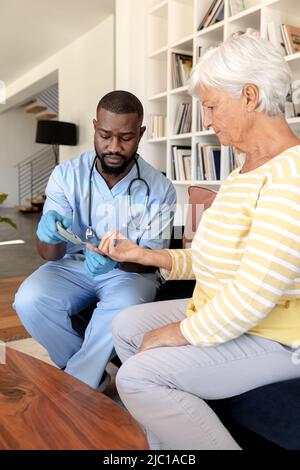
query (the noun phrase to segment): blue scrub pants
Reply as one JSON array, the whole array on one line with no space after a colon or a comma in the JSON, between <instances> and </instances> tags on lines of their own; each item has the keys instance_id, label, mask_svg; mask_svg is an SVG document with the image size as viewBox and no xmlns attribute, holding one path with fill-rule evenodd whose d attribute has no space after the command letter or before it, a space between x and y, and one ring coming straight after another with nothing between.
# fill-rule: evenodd
<instances>
[{"instance_id":1,"label":"blue scrub pants","mask_svg":"<svg viewBox=\"0 0 300 470\"><path fill-rule=\"evenodd\" d=\"M135 273L127 273L119 269L115 269L104 275L93 277L83 271L83 262L64 259L59 261L49 262L42 266L25 280L17 292L13 306L25 327L32 337L45 347L54 363L61 368L65 367L66 372L93 387L97 388L106 366L113 353L113 347L111 326L113 318L123 309L133 305L153 301L160 283L158 273L141 274ZM72 329L70 317L93 303L98 303L83 338Z\"/></svg>"}]
</instances>

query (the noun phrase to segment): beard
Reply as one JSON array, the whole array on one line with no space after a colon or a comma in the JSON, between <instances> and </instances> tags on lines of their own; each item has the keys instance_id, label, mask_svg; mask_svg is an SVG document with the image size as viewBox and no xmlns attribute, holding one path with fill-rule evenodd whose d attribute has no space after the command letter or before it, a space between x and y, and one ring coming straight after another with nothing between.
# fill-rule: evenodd
<instances>
[{"instance_id":1,"label":"beard","mask_svg":"<svg viewBox=\"0 0 300 470\"><path fill-rule=\"evenodd\" d=\"M125 172L126 169L134 159L136 155L136 151L133 155L133 156L127 159L126 157L122 155L117 153L113 154L109 153L98 154L95 148L97 158L100 161L103 172L107 175L112 175L116 176L120 175ZM116 156L120 158L123 162L121 164L117 166L113 166L106 163L105 159L108 157L113 157L111 156Z\"/></svg>"}]
</instances>

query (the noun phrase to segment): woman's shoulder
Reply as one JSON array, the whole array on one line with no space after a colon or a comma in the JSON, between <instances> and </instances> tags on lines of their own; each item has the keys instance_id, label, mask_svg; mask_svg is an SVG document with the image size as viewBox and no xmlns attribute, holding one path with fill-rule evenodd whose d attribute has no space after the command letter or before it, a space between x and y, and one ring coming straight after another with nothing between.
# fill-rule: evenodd
<instances>
[{"instance_id":1,"label":"woman's shoulder","mask_svg":"<svg viewBox=\"0 0 300 470\"><path fill-rule=\"evenodd\" d=\"M293 177L300 177L300 145L298 145L293 147L286 150L276 157L272 158L266 168L266 172L269 179L274 180L279 180L288 178Z\"/></svg>"}]
</instances>

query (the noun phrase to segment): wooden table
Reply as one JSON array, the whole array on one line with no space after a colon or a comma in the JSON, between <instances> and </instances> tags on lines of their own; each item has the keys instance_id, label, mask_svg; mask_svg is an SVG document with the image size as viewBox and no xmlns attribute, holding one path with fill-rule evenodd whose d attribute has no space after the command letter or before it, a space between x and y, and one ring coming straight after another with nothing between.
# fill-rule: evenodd
<instances>
[{"instance_id":1,"label":"wooden table","mask_svg":"<svg viewBox=\"0 0 300 470\"><path fill-rule=\"evenodd\" d=\"M134 419L121 407L106 396L93 390L88 386L60 370L41 361L6 347L6 364L0 364L0 449L33 449L37 450L52 449L120 450L129 449L148 449L147 442L141 429Z\"/></svg>"}]
</instances>

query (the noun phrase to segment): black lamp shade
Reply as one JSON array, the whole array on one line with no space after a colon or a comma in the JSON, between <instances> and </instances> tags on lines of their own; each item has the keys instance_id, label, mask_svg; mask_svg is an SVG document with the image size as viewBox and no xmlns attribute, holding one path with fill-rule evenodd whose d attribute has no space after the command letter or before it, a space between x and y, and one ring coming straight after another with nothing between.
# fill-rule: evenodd
<instances>
[{"instance_id":1,"label":"black lamp shade","mask_svg":"<svg viewBox=\"0 0 300 470\"><path fill-rule=\"evenodd\" d=\"M77 145L77 128L75 124L61 121L42 120L37 122L36 141L37 143L41 143L55 145L68 145L73 146Z\"/></svg>"}]
</instances>

